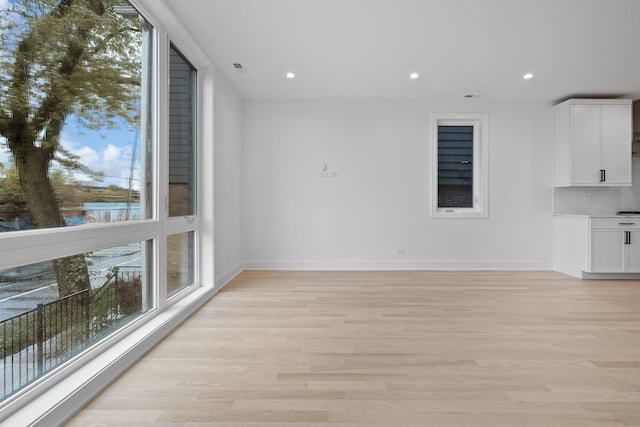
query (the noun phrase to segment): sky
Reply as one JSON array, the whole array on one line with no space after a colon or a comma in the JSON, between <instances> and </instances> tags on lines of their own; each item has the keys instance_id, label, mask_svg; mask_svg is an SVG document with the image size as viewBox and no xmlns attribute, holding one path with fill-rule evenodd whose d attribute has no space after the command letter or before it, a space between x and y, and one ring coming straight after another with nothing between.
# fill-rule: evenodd
<instances>
[{"instance_id":1,"label":"sky","mask_svg":"<svg viewBox=\"0 0 640 427\"><path fill-rule=\"evenodd\" d=\"M81 172L72 172L73 177L76 181L100 186L117 185L124 188L128 188L128 180L131 168L131 155L133 151L133 142L140 137L133 129L105 129L98 131L94 131L78 127L72 118L66 122L62 132L61 145L70 152L79 157L79 162L94 171L102 172L105 176L101 182L95 182L93 178ZM138 146L135 151L135 155L132 187L138 191L139 187L140 155L139 142L137 140ZM10 164L10 153L6 146L3 137L0 141L0 162L7 168Z\"/></svg>"},{"instance_id":2,"label":"sky","mask_svg":"<svg viewBox=\"0 0 640 427\"><path fill-rule=\"evenodd\" d=\"M72 118L66 122L62 132L61 144L66 149L80 158L80 162L91 170L102 172L104 176L103 181L97 185L104 186L114 184L124 188L128 188L128 180L131 169L131 156L135 151L134 167L133 174L134 178L132 185L134 189L139 189L140 153L139 142L140 134L123 122L120 129L105 129L94 131L79 127ZM74 178L82 183L94 180L82 172L73 172ZM133 147L134 141L138 145L134 151Z\"/></svg>"}]
</instances>

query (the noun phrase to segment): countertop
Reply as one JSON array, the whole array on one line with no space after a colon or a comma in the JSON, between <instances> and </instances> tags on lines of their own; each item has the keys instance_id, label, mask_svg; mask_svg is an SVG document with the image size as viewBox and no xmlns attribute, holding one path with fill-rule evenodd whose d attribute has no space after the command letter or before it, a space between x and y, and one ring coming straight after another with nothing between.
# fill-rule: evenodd
<instances>
[{"instance_id":1,"label":"countertop","mask_svg":"<svg viewBox=\"0 0 640 427\"><path fill-rule=\"evenodd\" d=\"M590 218L610 218L614 219L623 218L640 218L640 215L635 214L633 215L621 215L611 214L607 215L603 214L553 214L553 216L558 217L567 217Z\"/></svg>"}]
</instances>

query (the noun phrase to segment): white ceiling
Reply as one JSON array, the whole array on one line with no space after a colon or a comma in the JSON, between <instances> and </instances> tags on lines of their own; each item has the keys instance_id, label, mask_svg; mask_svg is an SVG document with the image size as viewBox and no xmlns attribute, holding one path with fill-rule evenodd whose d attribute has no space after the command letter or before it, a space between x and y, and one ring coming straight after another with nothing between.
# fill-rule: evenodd
<instances>
[{"instance_id":1,"label":"white ceiling","mask_svg":"<svg viewBox=\"0 0 640 427\"><path fill-rule=\"evenodd\" d=\"M244 99L460 99L469 93L490 100L539 100L554 102L573 96L622 96L640 99L640 0L166 0ZM237 61L246 67L246 74L238 74L232 66ZM527 82L521 78L526 71L536 76ZM420 79L412 80L407 76L414 71L420 73ZM289 70L297 74L291 81L284 77Z\"/></svg>"}]
</instances>

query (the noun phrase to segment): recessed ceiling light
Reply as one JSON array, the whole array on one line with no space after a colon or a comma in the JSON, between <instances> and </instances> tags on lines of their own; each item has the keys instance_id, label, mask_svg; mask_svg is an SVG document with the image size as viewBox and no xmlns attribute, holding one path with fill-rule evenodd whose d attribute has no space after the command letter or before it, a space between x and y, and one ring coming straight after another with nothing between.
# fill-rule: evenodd
<instances>
[{"instance_id":1,"label":"recessed ceiling light","mask_svg":"<svg viewBox=\"0 0 640 427\"><path fill-rule=\"evenodd\" d=\"M288 79L292 79L295 78L295 74L292 72L288 72L287 74L286 72L286 76Z\"/></svg>"},{"instance_id":2,"label":"recessed ceiling light","mask_svg":"<svg viewBox=\"0 0 640 427\"><path fill-rule=\"evenodd\" d=\"M414 72L409 75L409 76L411 79L415 79L419 78L419 74L416 72Z\"/></svg>"},{"instance_id":3,"label":"recessed ceiling light","mask_svg":"<svg viewBox=\"0 0 640 427\"><path fill-rule=\"evenodd\" d=\"M534 76L535 75L531 73L527 73L523 75L523 79L528 80L528 79L532 79Z\"/></svg>"}]
</instances>

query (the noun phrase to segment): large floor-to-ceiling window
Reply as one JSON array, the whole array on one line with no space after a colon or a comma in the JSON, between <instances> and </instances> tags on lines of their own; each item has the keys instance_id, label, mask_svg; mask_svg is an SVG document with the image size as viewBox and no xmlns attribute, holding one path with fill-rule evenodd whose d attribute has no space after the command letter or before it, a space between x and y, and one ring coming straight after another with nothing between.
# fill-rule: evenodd
<instances>
[{"instance_id":1,"label":"large floor-to-ceiling window","mask_svg":"<svg viewBox=\"0 0 640 427\"><path fill-rule=\"evenodd\" d=\"M177 48L168 32L126 0L9 0L0 3L0 259L0 406L36 387L43 379L77 361L94 345L120 331L135 327L183 296L198 283L199 229L196 154L198 140L197 107L198 73L186 54Z\"/></svg>"}]
</instances>

